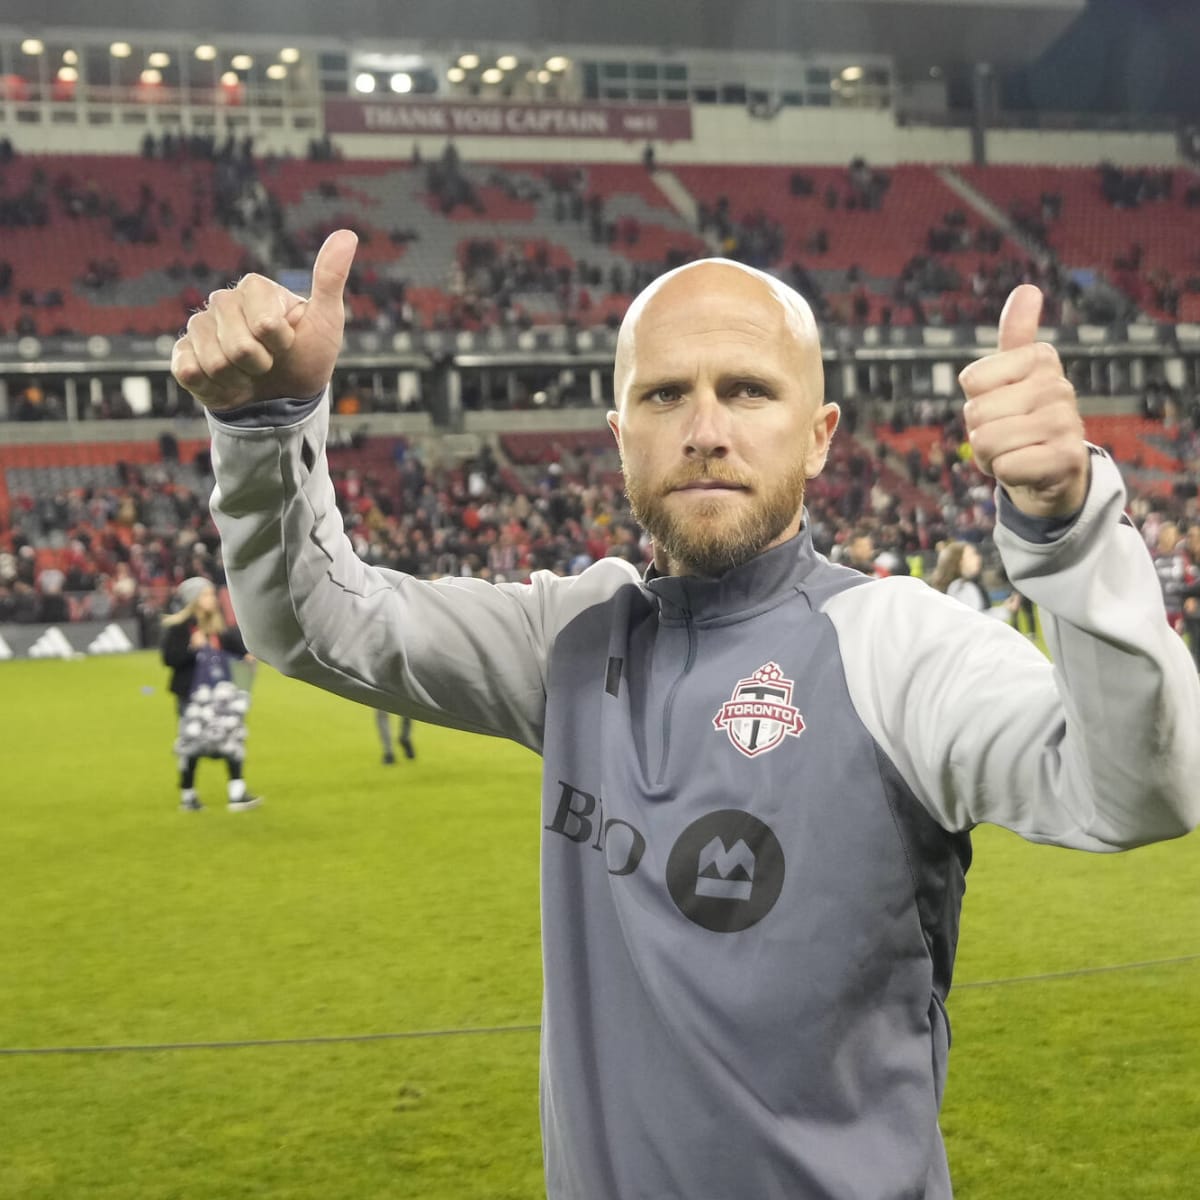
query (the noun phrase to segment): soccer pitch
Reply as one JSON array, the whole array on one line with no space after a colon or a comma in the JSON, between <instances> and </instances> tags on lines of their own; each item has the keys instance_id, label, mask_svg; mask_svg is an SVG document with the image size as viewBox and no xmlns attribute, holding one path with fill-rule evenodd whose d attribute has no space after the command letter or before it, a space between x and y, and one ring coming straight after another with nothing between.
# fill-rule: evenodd
<instances>
[{"instance_id":1,"label":"soccer pitch","mask_svg":"<svg viewBox=\"0 0 1200 1200\"><path fill-rule=\"evenodd\" d=\"M171 752L175 712L157 656L143 653L111 659L0 663L5 762L0 907L0 1195L7 1200L285 1200L532 1200L543 1195L537 1119L538 923L538 760L512 745L417 725L415 761L382 767L371 711L260 669L249 724L247 780L267 801L253 813L227 813L221 764L202 762L198 784L207 812L179 813ZM1200 1148L1200 839L1195 837L1119 856L1095 856L1030 846L999 830L978 831L950 1013L955 1033L943 1125L959 1200L1173 1197L1196 1192Z\"/></svg>"}]
</instances>

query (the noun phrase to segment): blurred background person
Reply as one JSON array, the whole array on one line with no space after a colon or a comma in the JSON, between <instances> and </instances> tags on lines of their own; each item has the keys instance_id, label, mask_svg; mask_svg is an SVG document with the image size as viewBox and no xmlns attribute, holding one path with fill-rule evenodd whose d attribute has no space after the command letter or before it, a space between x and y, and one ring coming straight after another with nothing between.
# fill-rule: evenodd
<instances>
[{"instance_id":1,"label":"blurred background person","mask_svg":"<svg viewBox=\"0 0 1200 1200\"><path fill-rule=\"evenodd\" d=\"M235 684L234 662L253 663L238 629L225 624L214 584L199 575L185 580L175 592L179 610L163 617L162 660L171 670L170 690L175 694L179 722L174 748L179 764L180 809L195 812L203 809L194 784L200 757L218 758L226 762L228 809L236 813L257 807L263 798L248 792L243 775L246 730L245 717L249 707L249 690Z\"/></svg>"},{"instance_id":2,"label":"blurred background person","mask_svg":"<svg viewBox=\"0 0 1200 1200\"><path fill-rule=\"evenodd\" d=\"M991 607L991 599L981 581L982 559L977 548L971 542L953 541L945 546L940 553L930 584L936 589L980 612L988 612Z\"/></svg>"},{"instance_id":3,"label":"blurred background person","mask_svg":"<svg viewBox=\"0 0 1200 1200\"><path fill-rule=\"evenodd\" d=\"M396 762L393 746L390 723L392 714L383 709L374 709L374 715L383 753L382 760L383 765L392 765ZM411 741L412 721L408 716L397 717L399 731L397 740L407 759L415 759L415 751Z\"/></svg>"}]
</instances>

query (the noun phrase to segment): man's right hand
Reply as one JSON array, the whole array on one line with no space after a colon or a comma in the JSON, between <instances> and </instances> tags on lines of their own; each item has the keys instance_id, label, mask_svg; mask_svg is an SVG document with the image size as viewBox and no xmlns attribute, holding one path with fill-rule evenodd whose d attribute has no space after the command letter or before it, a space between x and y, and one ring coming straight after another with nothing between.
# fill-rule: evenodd
<instances>
[{"instance_id":1,"label":"man's right hand","mask_svg":"<svg viewBox=\"0 0 1200 1200\"><path fill-rule=\"evenodd\" d=\"M218 413L256 402L282 398L307 398L317 394L328 384L341 347L344 328L343 293L357 246L357 236L349 230L338 230L327 238L314 263L311 294L308 301L261 275L248 274L233 288L212 292L205 308L192 316L172 352L172 373L179 384L207 408Z\"/></svg>"}]
</instances>

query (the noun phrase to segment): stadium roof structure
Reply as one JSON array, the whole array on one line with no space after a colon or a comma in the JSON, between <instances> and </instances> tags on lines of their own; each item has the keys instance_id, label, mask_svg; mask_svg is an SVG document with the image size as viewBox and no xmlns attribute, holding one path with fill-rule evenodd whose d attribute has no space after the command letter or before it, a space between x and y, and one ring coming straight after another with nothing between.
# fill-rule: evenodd
<instances>
[{"instance_id":1,"label":"stadium roof structure","mask_svg":"<svg viewBox=\"0 0 1200 1200\"><path fill-rule=\"evenodd\" d=\"M200 9L190 0L5 0L4 24L26 26L30 34L53 28L209 34L283 35L339 42L368 40L524 44L558 47L631 45L669 51L720 50L886 55L893 59L902 75L925 72L931 67L986 62L1001 68L1029 64L1045 51L1086 8L1086 0L507 0L502 5L492 0L341 0L336 5L292 0L208 0Z\"/></svg>"}]
</instances>

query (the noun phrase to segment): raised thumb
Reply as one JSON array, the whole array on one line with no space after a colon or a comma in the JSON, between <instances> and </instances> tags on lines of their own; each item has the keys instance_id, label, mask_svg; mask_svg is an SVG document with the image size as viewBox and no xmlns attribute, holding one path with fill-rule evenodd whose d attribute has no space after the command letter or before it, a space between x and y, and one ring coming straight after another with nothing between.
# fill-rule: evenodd
<instances>
[{"instance_id":1,"label":"raised thumb","mask_svg":"<svg viewBox=\"0 0 1200 1200\"><path fill-rule=\"evenodd\" d=\"M319 251L313 268L310 304L324 308L335 304L341 306L345 287L355 255L358 242L357 236L351 230L341 229L330 234Z\"/></svg>"},{"instance_id":2,"label":"raised thumb","mask_svg":"<svg viewBox=\"0 0 1200 1200\"><path fill-rule=\"evenodd\" d=\"M1036 342L1043 304L1043 296L1039 288L1032 284L1021 284L1012 291L999 318L998 341L1000 351L1012 350Z\"/></svg>"}]
</instances>

